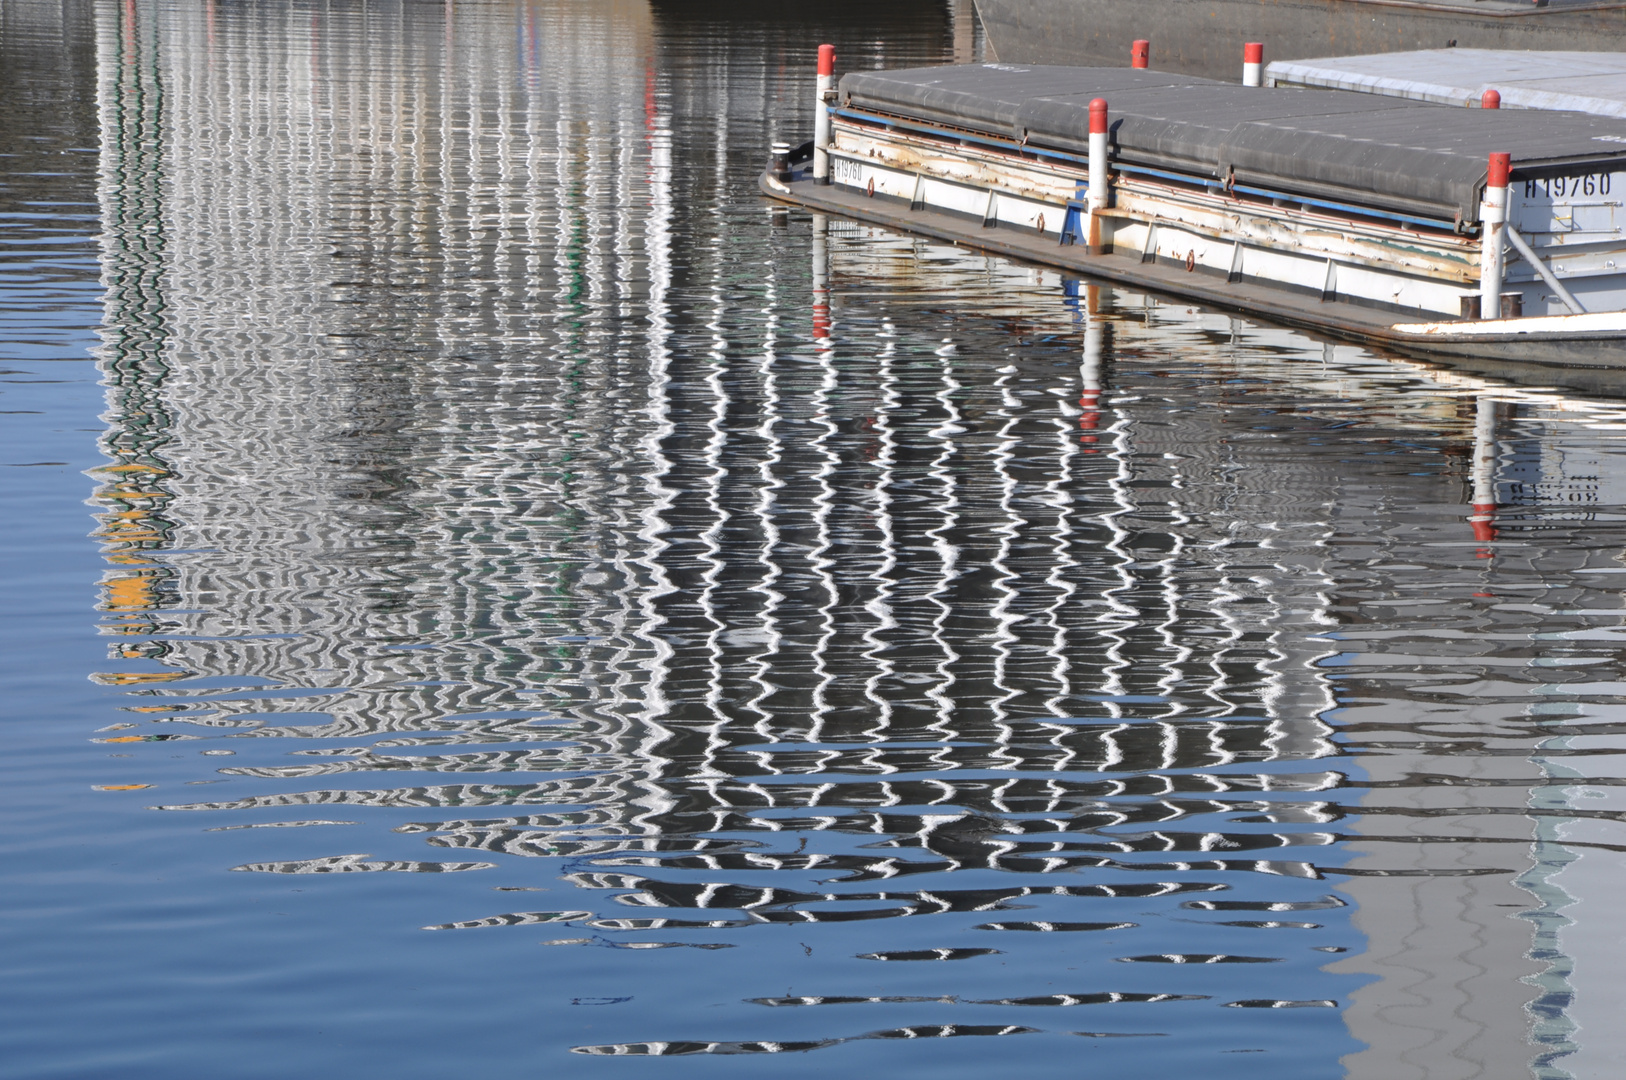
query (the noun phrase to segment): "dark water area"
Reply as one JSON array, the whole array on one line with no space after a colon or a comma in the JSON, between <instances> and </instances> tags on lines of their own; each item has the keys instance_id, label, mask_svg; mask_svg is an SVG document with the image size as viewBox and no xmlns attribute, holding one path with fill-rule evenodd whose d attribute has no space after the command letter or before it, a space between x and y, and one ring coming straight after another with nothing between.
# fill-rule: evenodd
<instances>
[{"instance_id":1,"label":"dark water area","mask_svg":"<svg viewBox=\"0 0 1626 1080\"><path fill-rule=\"evenodd\" d=\"M981 58L970 6L910 1L799 8L661 0L326 4L0 1L0 370L0 503L5 509L2 1073L19 1078L574 1077L1587 1077L1617 1076L1626 1048L1615 1014L1626 946L1613 918L1625 851L1626 403L1441 369L764 202L754 184L769 142L807 137L814 47L833 40L843 70Z\"/></svg>"}]
</instances>

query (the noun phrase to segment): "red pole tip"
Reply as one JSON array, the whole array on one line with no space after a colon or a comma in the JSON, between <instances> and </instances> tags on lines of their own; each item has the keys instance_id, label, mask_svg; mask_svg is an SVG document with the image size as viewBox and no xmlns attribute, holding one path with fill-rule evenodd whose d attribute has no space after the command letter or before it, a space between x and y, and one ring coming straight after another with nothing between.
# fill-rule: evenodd
<instances>
[{"instance_id":1,"label":"red pole tip","mask_svg":"<svg viewBox=\"0 0 1626 1080\"><path fill-rule=\"evenodd\" d=\"M1487 188L1507 188L1510 172L1510 155L1506 153L1491 153L1489 157L1487 184Z\"/></svg>"},{"instance_id":2,"label":"red pole tip","mask_svg":"<svg viewBox=\"0 0 1626 1080\"><path fill-rule=\"evenodd\" d=\"M833 75L835 62L835 49L833 45L827 44L821 44L818 50L818 74L822 76Z\"/></svg>"},{"instance_id":3,"label":"red pole tip","mask_svg":"<svg viewBox=\"0 0 1626 1080\"><path fill-rule=\"evenodd\" d=\"M1150 40L1138 39L1133 41L1131 53L1132 67L1143 69L1149 67Z\"/></svg>"},{"instance_id":4,"label":"red pole tip","mask_svg":"<svg viewBox=\"0 0 1626 1080\"><path fill-rule=\"evenodd\" d=\"M1481 99L1481 107L1485 109L1500 109L1501 97L1498 91L1494 89L1486 89L1483 93Z\"/></svg>"},{"instance_id":5,"label":"red pole tip","mask_svg":"<svg viewBox=\"0 0 1626 1080\"><path fill-rule=\"evenodd\" d=\"M1245 43L1244 50L1244 63L1259 64L1263 62L1263 52L1264 48L1263 43L1257 42Z\"/></svg>"},{"instance_id":6,"label":"red pole tip","mask_svg":"<svg viewBox=\"0 0 1626 1080\"><path fill-rule=\"evenodd\" d=\"M1089 133L1094 134L1103 134L1109 131L1109 119L1108 102L1102 98L1094 98L1089 105Z\"/></svg>"}]
</instances>

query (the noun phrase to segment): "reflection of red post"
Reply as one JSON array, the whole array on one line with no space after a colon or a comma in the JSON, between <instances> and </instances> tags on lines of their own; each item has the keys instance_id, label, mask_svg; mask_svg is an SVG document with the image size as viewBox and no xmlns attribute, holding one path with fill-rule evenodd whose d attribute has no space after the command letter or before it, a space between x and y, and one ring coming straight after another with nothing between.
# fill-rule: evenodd
<instances>
[{"instance_id":1,"label":"reflection of red post","mask_svg":"<svg viewBox=\"0 0 1626 1080\"><path fill-rule=\"evenodd\" d=\"M816 341L825 342L830 338L831 334L830 308L828 302L822 299L816 299L813 308L813 336Z\"/></svg>"},{"instance_id":2,"label":"reflection of red post","mask_svg":"<svg viewBox=\"0 0 1626 1080\"><path fill-rule=\"evenodd\" d=\"M136 50L136 27L137 11L134 0L125 0L125 4L123 61L128 66L134 66L138 61Z\"/></svg>"},{"instance_id":3,"label":"reflection of red post","mask_svg":"<svg viewBox=\"0 0 1626 1080\"><path fill-rule=\"evenodd\" d=\"M1085 387L1080 399L1080 405L1083 410L1080 420L1080 430L1085 433L1080 436L1080 442L1084 444L1094 444L1099 441L1094 432L1098 429L1100 416L1099 405L1101 393L1100 388Z\"/></svg>"},{"instance_id":4,"label":"reflection of red post","mask_svg":"<svg viewBox=\"0 0 1626 1080\"><path fill-rule=\"evenodd\" d=\"M1091 447L1081 452L1094 454L1098 451L1092 446L1100 440L1095 433L1100 424L1101 373L1104 327L1099 318L1095 317L1099 295L1098 286L1087 286L1087 308L1092 316L1085 328L1083 358L1081 369L1081 392L1079 403L1081 410L1079 425L1081 432L1079 442Z\"/></svg>"},{"instance_id":5,"label":"reflection of red post","mask_svg":"<svg viewBox=\"0 0 1626 1080\"><path fill-rule=\"evenodd\" d=\"M814 341L822 346L828 346L832 333L828 261L828 218L822 214L815 214L813 224L812 251L812 327Z\"/></svg>"},{"instance_id":6,"label":"reflection of red post","mask_svg":"<svg viewBox=\"0 0 1626 1080\"><path fill-rule=\"evenodd\" d=\"M1496 440L1496 402L1487 395L1481 395L1477 401L1471 474L1472 492L1470 506L1472 512L1468 519L1476 542L1489 545L1497 540L1498 533L1495 526L1496 498L1496 462L1498 450ZM1476 553L1476 558L1487 559L1494 557L1493 549L1481 548Z\"/></svg>"}]
</instances>

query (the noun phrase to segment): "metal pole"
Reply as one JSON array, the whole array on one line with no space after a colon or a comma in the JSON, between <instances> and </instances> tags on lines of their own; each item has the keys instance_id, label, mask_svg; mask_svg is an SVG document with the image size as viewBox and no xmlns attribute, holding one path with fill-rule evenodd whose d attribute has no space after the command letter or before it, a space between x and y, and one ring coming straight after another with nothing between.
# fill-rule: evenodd
<instances>
[{"instance_id":1,"label":"metal pole","mask_svg":"<svg viewBox=\"0 0 1626 1080\"><path fill-rule=\"evenodd\" d=\"M1505 230L1507 239L1523 258L1538 274L1547 285L1552 288L1563 304L1574 314L1585 314L1584 309L1574 296L1557 278L1546 264L1511 225L1506 225Z\"/></svg>"},{"instance_id":2,"label":"metal pole","mask_svg":"<svg viewBox=\"0 0 1626 1080\"><path fill-rule=\"evenodd\" d=\"M1489 156L1486 186L1480 210L1481 232L1480 273L1480 319L1487 320L1500 318L1500 297L1504 275L1504 225L1507 219L1509 195L1510 154L1492 152Z\"/></svg>"},{"instance_id":3,"label":"metal pole","mask_svg":"<svg viewBox=\"0 0 1626 1080\"><path fill-rule=\"evenodd\" d=\"M1260 87L1262 83L1263 61L1263 43L1251 42L1244 45L1243 85L1250 87Z\"/></svg>"},{"instance_id":4,"label":"metal pole","mask_svg":"<svg viewBox=\"0 0 1626 1080\"><path fill-rule=\"evenodd\" d=\"M1137 39L1132 42L1131 59L1131 68L1142 69L1149 69L1149 62L1150 40Z\"/></svg>"},{"instance_id":5,"label":"metal pole","mask_svg":"<svg viewBox=\"0 0 1626 1080\"><path fill-rule=\"evenodd\" d=\"M830 130L829 97L834 87L835 48L829 44L821 44L818 50L818 65L817 69L813 163L813 178L816 184L827 184L831 183L829 158Z\"/></svg>"},{"instance_id":6,"label":"metal pole","mask_svg":"<svg viewBox=\"0 0 1626 1080\"><path fill-rule=\"evenodd\" d=\"M1102 98L1095 98L1089 104L1088 170L1088 186L1086 199L1089 221L1086 232L1088 249L1091 254L1099 254L1102 249L1100 211L1105 209L1109 202L1108 171L1108 148L1109 114L1108 102Z\"/></svg>"}]
</instances>

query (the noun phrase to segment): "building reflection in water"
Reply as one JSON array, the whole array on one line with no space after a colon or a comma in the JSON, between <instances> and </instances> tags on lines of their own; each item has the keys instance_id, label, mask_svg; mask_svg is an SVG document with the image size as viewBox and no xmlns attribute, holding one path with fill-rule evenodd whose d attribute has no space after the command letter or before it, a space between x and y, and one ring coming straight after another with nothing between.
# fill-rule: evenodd
<instances>
[{"instance_id":1,"label":"building reflection in water","mask_svg":"<svg viewBox=\"0 0 1626 1080\"><path fill-rule=\"evenodd\" d=\"M1606 920L1592 914L1614 883L1612 657L1586 642L1615 639L1599 591L1615 568L1613 407L1433 371L840 221L768 210L749 190L764 145L806 127L807 22L726 22L705 4L295 5L132 2L97 6L108 434L98 505L109 564L102 602L120 684L144 720L238 740L208 800L164 803L226 826L319 807L422 811L366 821L418 837L456 862L336 855L317 829L307 859L244 862L244 872L337 873L539 867L557 910L451 912L432 930L548 925L562 944L689 947L698 972L735 946L771 970L787 947L762 926L805 926L794 950L837 949L858 960L822 993L773 995L742 974L729 1030L806 1032L805 1006L832 1006L829 1031L811 1037L723 1042L637 1014L650 1041L578 1043L590 1055L786 1052L860 1040L1186 1028L1208 1040L1223 1006L1231 1038L1322 1074L1342 1055L1350 1076L1470 1076L1515 1058L1551 1077L1609 1050ZM965 4L838 26L844 66L876 66L976 52ZM1078 983L1056 988L1056 939ZM1113 1004L1085 1022L1054 1007Z\"/></svg>"}]
</instances>

